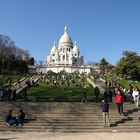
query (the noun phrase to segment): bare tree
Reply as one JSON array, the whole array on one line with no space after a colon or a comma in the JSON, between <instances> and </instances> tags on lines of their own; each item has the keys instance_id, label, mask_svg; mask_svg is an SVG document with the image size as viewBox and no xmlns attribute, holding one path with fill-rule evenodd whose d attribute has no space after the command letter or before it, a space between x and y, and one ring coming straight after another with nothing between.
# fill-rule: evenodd
<instances>
[{"instance_id":1,"label":"bare tree","mask_svg":"<svg viewBox=\"0 0 140 140\"><path fill-rule=\"evenodd\" d=\"M29 52L26 50L21 49L16 46L14 41L11 40L10 37L6 36L0 35L0 65L1 73L3 76L4 71L10 71L15 70L13 71L17 70L21 70L24 69L24 66L27 70L26 65L29 63L27 63L30 57ZM26 59L24 61L23 59L23 55L24 55Z\"/></svg>"}]
</instances>

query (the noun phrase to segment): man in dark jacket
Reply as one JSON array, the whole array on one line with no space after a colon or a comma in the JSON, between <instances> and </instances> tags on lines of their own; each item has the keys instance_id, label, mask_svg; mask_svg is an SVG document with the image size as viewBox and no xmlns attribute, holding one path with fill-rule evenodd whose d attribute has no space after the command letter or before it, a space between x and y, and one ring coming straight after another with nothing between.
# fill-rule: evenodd
<instances>
[{"instance_id":1,"label":"man in dark jacket","mask_svg":"<svg viewBox=\"0 0 140 140\"><path fill-rule=\"evenodd\" d=\"M98 102L99 100L99 92L100 94L99 89L97 86L94 88L94 92L95 102Z\"/></svg>"},{"instance_id":2,"label":"man in dark jacket","mask_svg":"<svg viewBox=\"0 0 140 140\"><path fill-rule=\"evenodd\" d=\"M103 123L104 127L108 126L105 124L108 123L109 128L110 126L109 113L109 105L108 100L104 100L102 101L102 105L103 119Z\"/></svg>"}]
</instances>

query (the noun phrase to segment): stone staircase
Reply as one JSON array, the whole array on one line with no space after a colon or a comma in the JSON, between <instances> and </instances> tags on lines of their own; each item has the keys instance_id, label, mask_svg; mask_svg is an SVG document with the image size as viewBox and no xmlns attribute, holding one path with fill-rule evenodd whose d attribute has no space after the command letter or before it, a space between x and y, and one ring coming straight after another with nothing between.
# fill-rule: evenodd
<instances>
[{"instance_id":1,"label":"stone staircase","mask_svg":"<svg viewBox=\"0 0 140 140\"><path fill-rule=\"evenodd\" d=\"M19 95L23 93L23 91L24 93L26 88L27 88L26 82L29 78L30 82L34 81L35 84L40 80L41 76L39 75L33 75L33 76L26 78L24 78L20 79L20 85L16 82L11 85L11 86L8 84L7 83L7 87L6 85L4 89L5 91L8 90L9 86L10 86L11 90L17 89L16 90L16 94ZM7 94L5 94L3 95L1 100L3 101L7 101Z\"/></svg>"},{"instance_id":2,"label":"stone staircase","mask_svg":"<svg viewBox=\"0 0 140 140\"><path fill-rule=\"evenodd\" d=\"M49 102L51 103L39 102L6 102L0 102L1 109L0 114L0 131L8 131L29 132L64 132L68 133L73 132L123 132L140 132L140 119L139 121L140 114L140 110L135 108L134 104L126 103L124 105L125 116L120 116L117 111L115 104L113 103L110 104L110 115L111 127L103 127L102 122L102 114L101 110L100 103L90 103L84 104L72 102L71 103ZM26 122L23 127L13 126L9 127L5 126L3 122L5 114L7 113L9 109L16 110L14 111L15 113L17 109L21 108L25 111L26 115Z\"/></svg>"},{"instance_id":3,"label":"stone staircase","mask_svg":"<svg viewBox=\"0 0 140 140\"><path fill-rule=\"evenodd\" d=\"M18 94L24 90L27 86L25 83L27 79L29 79L31 83L32 79L36 84L37 82L40 78L40 76L36 75L38 76L35 75L29 78L23 78L25 79L21 81L20 86L18 89L17 85L16 83L13 87L13 89L16 88L17 90L17 94Z\"/></svg>"},{"instance_id":4,"label":"stone staircase","mask_svg":"<svg viewBox=\"0 0 140 140\"><path fill-rule=\"evenodd\" d=\"M99 89L100 93L102 93L103 94L105 90L105 84L102 80L98 79L95 80L93 76L90 76L90 78L86 78L86 79L88 82L89 83L95 88L97 86Z\"/></svg>"}]
</instances>

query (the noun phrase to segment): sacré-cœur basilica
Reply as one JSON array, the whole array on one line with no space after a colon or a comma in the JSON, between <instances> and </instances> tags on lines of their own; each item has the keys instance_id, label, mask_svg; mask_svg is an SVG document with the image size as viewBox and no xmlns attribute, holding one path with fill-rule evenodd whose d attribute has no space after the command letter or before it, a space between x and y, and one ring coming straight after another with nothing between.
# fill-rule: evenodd
<instances>
[{"instance_id":1,"label":"sacr\u00e9-c\u0153ur basilica","mask_svg":"<svg viewBox=\"0 0 140 140\"><path fill-rule=\"evenodd\" d=\"M49 55L47 58L47 62L46 65L42 66L37 66L36 69L38 73L44 73L44 74L51 70L52 71L56 73L58 73L62 71L66 71L68 73L72 73L77 72L83 74L81 73L89 74L90 72L90 67L88 66L84 66L84 57L80 55L80 50L76 44L76 40L74 44L71 38L68 33L67 28L66 26L64 29L64 33L61 37L58 44L58 47L54 41L54 43Z\"/></svg>"}]
</instances>

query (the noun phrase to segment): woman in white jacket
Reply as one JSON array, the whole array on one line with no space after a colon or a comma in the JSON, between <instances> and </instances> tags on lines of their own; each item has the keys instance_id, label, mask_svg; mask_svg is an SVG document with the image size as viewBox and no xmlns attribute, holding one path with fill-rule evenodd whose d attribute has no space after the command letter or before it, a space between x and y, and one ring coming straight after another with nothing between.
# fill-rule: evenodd
<instances>
[{"instance_id":1,"label":"woman in white jacket","mask_svg":"<svg viewBox=\"0 0 140 140\"><path fill-rule=\"evenodd\" d=\"M135 104L138 109L139 103L138 105L139 101L139 92L137 88L138 87L135 87L132 93L132 94L134 101Z\"/></svg>"}]
</instances>

